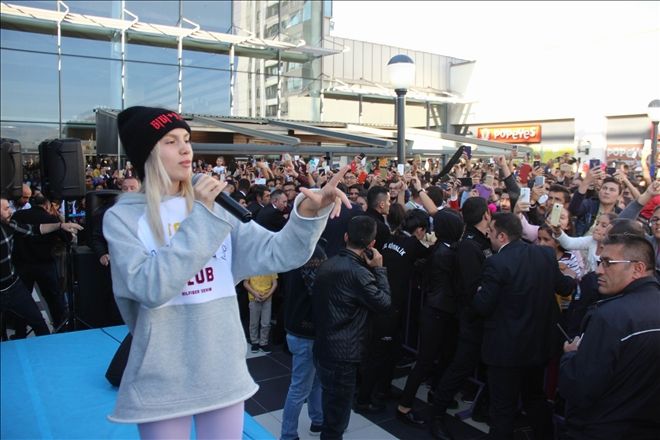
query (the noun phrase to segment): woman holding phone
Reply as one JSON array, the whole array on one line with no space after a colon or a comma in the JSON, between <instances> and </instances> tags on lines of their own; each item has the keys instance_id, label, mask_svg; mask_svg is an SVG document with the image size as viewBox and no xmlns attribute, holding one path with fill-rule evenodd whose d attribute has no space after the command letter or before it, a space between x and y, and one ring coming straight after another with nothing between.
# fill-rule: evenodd
<instances>
[{"instance_id":1,"label":"woman holding phone","mask_svg":"<svg viewBox=\"0 0 660 440\"><path fill-rule=\"evenodd\" d=\"M338 214L342 202L350 207L346 197L335 187L347 169L339 173L320 191L302 189L286 227L275 235L253 222L242 223L214 202L226 184L203 174L194 187L191 180L193 158L190 127L178 113L159 108L132 107L121 112L117 118L120 140L143 182L141 193L124 193L105 215L103 232L113 259L112 278L117 304L134 340L119 390L115 409L108 419L120 423L137 423L141 438L189 438L194 419L198 438L242 438L244 402L259 389L248 372L245 360L246 346L235 295L235 284L253 275L286 271L303 265L310 256L329 216Z\"/></svg>"}]
</instances>

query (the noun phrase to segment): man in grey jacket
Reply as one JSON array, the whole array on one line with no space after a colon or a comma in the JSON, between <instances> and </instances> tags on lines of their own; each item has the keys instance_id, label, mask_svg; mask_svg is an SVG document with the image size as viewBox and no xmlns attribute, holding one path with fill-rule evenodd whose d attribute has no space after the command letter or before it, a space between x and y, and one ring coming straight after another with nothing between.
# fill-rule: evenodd
<instances>
[{"instance_id":1,"label":"man in grey jacket","mask_svg":"<svg viewBox=\"0 0 660 440\"><path fill-rule=\"evenodd\" d=\"M391 304L390 292L387 276L387 269L382 266L382 255L374 248L376 233L376 220L366 216L357 216L349 221L348 231L345 235L346 248L320 266L314 287L313 309L316 326L316 340L314 346L314 358L322 389L322 405L324 418L321 439L341 439L349 421L358 368L366 351L367 332L370 312L386 312Z\"/></svg>"}]
</instances>

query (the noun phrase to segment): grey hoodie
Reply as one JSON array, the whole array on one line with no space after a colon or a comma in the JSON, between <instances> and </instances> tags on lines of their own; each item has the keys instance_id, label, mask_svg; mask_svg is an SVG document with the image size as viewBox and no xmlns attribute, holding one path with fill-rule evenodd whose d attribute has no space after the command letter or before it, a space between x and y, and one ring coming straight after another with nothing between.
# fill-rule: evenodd
<instances>
[{"instance_id":1,"label":"grey hoodie","mask_svg":"<svg viewBox=\"0 0 660 440\"><path fill-rule=\"evenodd\" d=\"M144 228L146 217L146 199L143 193L125 193L104 216L103 232L109 246L113 286L117 304L133 338L131 351L118 394L115 410L109 417L111 421L123 423L144 423L201 413L233 405L254 395L258 388L248 372L245 359L246 346L233 285L250 276L287 271L301 266L310 258L333 206L326 207L316 218L301 218L296 211L304 196L299 194L289 220L280 233L271 233L254 222L243 224L216 204L212 213L201 202L195 202L192 211L177 227L168 244L150 252L144 241ZM204 277L200 269L217 258L226 259L227 271L222 279L216 274L216 280L228 294L205 302L195 303L177 303L183 295L193 295L200 290L184 291L199 276ZM163 203L180 202L175 198L167 198Z\"/></svg>"}]
</instances>

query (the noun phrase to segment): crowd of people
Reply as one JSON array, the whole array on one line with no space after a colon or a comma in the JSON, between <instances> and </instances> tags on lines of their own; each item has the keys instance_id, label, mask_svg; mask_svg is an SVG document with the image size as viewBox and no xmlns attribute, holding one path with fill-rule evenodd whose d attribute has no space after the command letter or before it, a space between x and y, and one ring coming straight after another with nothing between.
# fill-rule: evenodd
<instances>
[{"instance_id":1,"label":"crowd of people","mask_svg":"<svg viewBox=\"0 0 660 440\"><path fill-rule=\"evenodd\" d=\"M342 168L327 157L306 159L285 152L278 161L249 156L246 160L193 160L187 124L168 113L139 108L119 128L130 160L122 170L111 162L89 166L86 173L87 190L120 189L142 193L121 197L117 207L110 208L102 229L109 246L98 251L99 264L112 267L113 286L122 315L138 345L124 376L143 387L138 394L121 387L114 421L139 423L142 435L158 433L163 418L196 415L204 408L232 408L256 390L240 362L218 350L228 342L219 339L191 348L169 341L185 317L202 321L186 338L217 332L193 300L200 284L216 290L216 300L233 310L226 298L238 293L237 312L252 352L270 352L272 343L285 343L293 358L291 383L284 407L281 439L298 439L298 417L305 401L312 424L309 431L327 439L341 438L353 411L364 413L383 412L386 399L397 399L396 417L402 423L428 429L436 439L453 439L445 418L467 378L484 367L491 439L512 439L515 419L522 414L537 438L553 438L555 414L564 438L657 438L660 427L660 181L650 174L647 150L641 160L641 173L623 164L582 163L567 155L542 163L534 157L501 156L476 158L465 152L448 168L435 159L415 157L401 169L387 160L357 156ZM206 366L229 376L211 383L235 389L221 404L205 394L190 372L181 384L167 383L176 398L201 392L193 409L174 400L163 402L159 382L150 382L139 362L158 370L158 362L170 362L149 347L167 347L168 356L212 356ZM21 199L3 202L3 240L11 230L29 235L35 231L23 224L55 224L73 233L81 227L64 221L53 202L26 184ZM49 286L57 280L38 261L22 264L25 254L37 255L28 236L26 248L3 244L3 311L5 285L20 276L28 290L36 280L46 299L55 326L61 321L66 306ZM418 331L413 349L416 360L402 393L391 386L396 366L403 354L403 334L413 320ZM253 214L249 227L235 221L212 202L222 190ZM432 418L425 418L415 407L415 393L424 381L431 383ZM167 123L148 136L136 134L149 120L167 115ZM184 161L168 166L167 148L172 144L184 149ZM209 281L208 268L237 282L236 287ZM180 250L188 245L195 252L193 276L178 266L193 254ZM39 217L21 217L27 202L46 212ZM192 304L177 318L166 305ZM420 310L410 308L412 291L421 292ZM178 303L174 296L187 283L188 300ZM206 175L193 188L189 182L191 173ZM38 335L47 333L42 323L29 323ZM231 323L232 316L215 307L212 311ZM177 225L164 237L160 224ZM151 330L167 321L176 328ZM122 255L117 267L112 264L114 254ZM184 359L176 363L179 373L185 369ZM234 324L226 324L225 331L236 332ZM189 420L176 426L185 432ZM153 400L146 410L140 400ZM5 277L5 259L12 275ZM146 224L139 216L148 211Z\"/></svg>"}]
</instances>

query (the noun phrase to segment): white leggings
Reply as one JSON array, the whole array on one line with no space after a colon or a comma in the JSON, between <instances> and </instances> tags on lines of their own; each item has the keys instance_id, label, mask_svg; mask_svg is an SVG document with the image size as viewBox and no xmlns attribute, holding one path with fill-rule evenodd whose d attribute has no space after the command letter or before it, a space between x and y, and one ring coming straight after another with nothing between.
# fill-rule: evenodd
<instances>
[{"instance_id":1,"label":"white leggings","mask_svg":"<svg viewBox=\"0 0 660 440\"><path fill-rule=\"evenodd\" d=\"M204 413L154 422L138 424L140 438L144 440L183 439L190 439L192 422L194 416L196 435L196 439L209 439L238 440L242 439L244 415L244 401L232 406Z\"/></svg>"}]
</instances>

